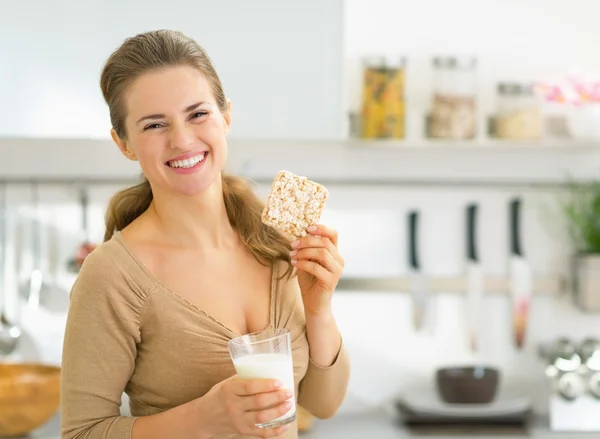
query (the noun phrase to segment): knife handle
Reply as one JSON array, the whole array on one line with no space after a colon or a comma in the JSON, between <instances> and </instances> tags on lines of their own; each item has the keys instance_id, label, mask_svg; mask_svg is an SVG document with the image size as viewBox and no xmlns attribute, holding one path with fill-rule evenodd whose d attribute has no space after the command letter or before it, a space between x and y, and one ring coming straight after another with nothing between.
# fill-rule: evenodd
<instances>
[{"instance_id":1,"label":"knife handle","mask_svg":"<svg viewBox=\"0 0 600 439\"><path fill-rule=\"evenodd\" d=\"M510 251L512 255L519 256L523 256L521 241L520 219L521 213L521 199L517 198L511 201L509 209L510 211Z\"/></svg>"},{"instance_id":2,"label":"knife handle","mask_svg":"<svg viewBox=\"0 0 600 439\"><path fill-rule=\"evenodd\" d=\"M466 250L468 259L474 262L478 262L479 258L478 258L476 241L477 219L478 207L476 203L472 203L467 206L467 248Z\"/></svg>"},{"instance_id":3,"label":"knife handle","mask_svg":"<svg viewBox=\"0 0 600 439\"><path fill-rule=\"evenodd\" d=\"M417 243L418 225L418 211L411 211L408 216L409 238L409 264L414 270L418 270L420 266L417 250L418 242Z\"/></svg>"},{"instance_id":4,"label":"knife handle","mask_svg":"<svg viewBox=\"0 0 600 439\"><path fill-rule=\"evenodd\" d=\"M88 190L83 186L80 190L80 203L82 219L82 226L83 230L87 232L88 228L88 215L89 197Z\"/></svg>"}]
</instances>

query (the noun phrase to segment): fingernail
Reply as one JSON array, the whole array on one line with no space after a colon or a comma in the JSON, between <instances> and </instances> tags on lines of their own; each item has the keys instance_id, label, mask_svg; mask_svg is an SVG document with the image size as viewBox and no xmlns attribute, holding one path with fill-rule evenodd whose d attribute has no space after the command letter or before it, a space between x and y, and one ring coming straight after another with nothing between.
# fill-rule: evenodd
<instances>
[{"instance_id":1,"label":"fingernail","mask_svg":"<svg viewBox=\"0 0 600 439\"><path fill-rule=\"evenodd\" d=\"M297 254L297 251L295 250L290 252L290 256L293 256Z\"/></svg>"},{"instance_id":2,"label":"fingernail","mask_svg":"<svg viewBox=\"0 0 600 439\"><path fill-rule=\"evenodd\" d=\"M292 403L291 401L287 401L283 404L285 404L285 407L289 409L290 407L291 409Z\"/></svg>"},{"instance_id":3,"label":"fingernail","mask_svg":"<svg viewBox=\"0 0 600 439\"><path fill-rule=\"evenodd\" d=\"M299 244L299 240L296 240L292 242L291 243L290 245L294 248L296 248Z\"/></svg>"},{"instance_id":4,"label":"fingernail","mask_svg":"<svg viewBox=\"0 0 600 439\"><path fill-rule=\"evenodd\" d=\"M288 398L291 398L293 395L293 391L289 390L285 392L285 396Z\"/></svg>"},{"instance_id":5,"label":"fingernail","mask_svg":"<svg viewBox=\"0 0 600 439\"><path fill-rule=\"evenodd\" d=\"M274 387L276 388L280 388L282 387L282 383L279 381L275 381L274 383Z\"/></svg>"},{"instance_id":6,"label":"fingernail","mask_svg":"<svg viewBox=\"0 0 600 439\"><path fill-rule=\"evenodd\" d=\"M291 263L292 265L296 265L297 264L297 260L295 259L291 259Z\"/></svg>"},{"instance_id":7,"label":"fingernail","mask_svg":"<svg viewBox=\"0 0 600 439\"><path fill-rule=\"evenodd\" d=\"M307 230L310 232L313 232L317 230L317 227L313 225L311 226L309 226Z\"/></svg>"}]
</instances>

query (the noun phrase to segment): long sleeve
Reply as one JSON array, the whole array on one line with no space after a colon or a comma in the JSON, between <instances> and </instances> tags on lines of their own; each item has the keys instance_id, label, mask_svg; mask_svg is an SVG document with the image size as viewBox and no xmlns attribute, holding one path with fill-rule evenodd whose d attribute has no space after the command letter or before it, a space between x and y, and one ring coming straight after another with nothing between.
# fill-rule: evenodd
<instances>
[{"instance_id":1,"label":"long sleeve","mask_svg":"<svg viewBox=\"0 0 600 439\"><path fill-rule=\"evenodd\" d=\"M323 367L318 365L309 359L309 363L306 375L300 383L298 403L309 412L318 418L324 419L332 417L337 411L345 398L350 374L350 362L348 354L342 342L340 349L333 364L327 367Z\"/></svg>"},{"instance_id":2,"label":"long sleeve","mask_svg":"<svg viewBox=\"0 0 600 439\"><path fill-rule=\"evenodd\" d=\"M140 340L140 316L147 292L143 292L111 256L111 251L100 246L88 256L71 291L71 301L68 314L63 349L61 385L61 426L63 439L130 439L135 417L120 416L120 408L122 394L134 370L136 354L136 345Z\"/></svg>"}]
</instances>

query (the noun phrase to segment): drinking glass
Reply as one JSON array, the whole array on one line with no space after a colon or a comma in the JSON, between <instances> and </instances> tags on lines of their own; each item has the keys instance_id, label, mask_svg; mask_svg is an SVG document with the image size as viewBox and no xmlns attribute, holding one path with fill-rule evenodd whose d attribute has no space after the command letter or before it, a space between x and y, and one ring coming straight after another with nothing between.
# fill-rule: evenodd
<instances>
[{"instance_id":1,"label":"drinking glass","mask_svg":"<svg viewBox=\"0 0 600 439\"><path fill-rule=\"evenodd\" d=\"M293 365L291 349L290 329L282 328L280 329L270 329L256 333L252 333L234 338L228 342L228 348L238 377L242 379L275 379L281 382L283 389L295 391ZM291 398L292 406L287 413L268 422L256 424L259 428L273 428L291 423L296 419L295 395Z\"/></svg>"}]
</instances>

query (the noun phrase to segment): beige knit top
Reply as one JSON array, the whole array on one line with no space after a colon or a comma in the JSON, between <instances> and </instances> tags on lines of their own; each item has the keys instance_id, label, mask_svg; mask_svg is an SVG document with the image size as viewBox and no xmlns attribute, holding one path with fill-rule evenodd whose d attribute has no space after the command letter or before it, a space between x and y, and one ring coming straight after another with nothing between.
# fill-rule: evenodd
<instances>
[{"instance_id":1,"label":"beige knit top","mask_svg":"<svg viewBox=\"0 0 600 439\"><path fill-rule=\"evenodd\" d=\"M238 335L221 323L161 284L126 247L121 233L116 233L111 240L104 243L89 255L72 289L63 350L61 400L62 439L130 439L135 417L159 413L205 395L215 384L235 374L226 343ZM279 279L284 267L278 263L272 271L270 326L277 328L289 328L291 332L297 402L317 417L329 417L338 409L345 395L349 376L349 360L343 346L332 366L322 368L310 360L302 301L296 277ZM120 414L122 392L127 393L130 399L131 418ZM298 437L297 428L294 424L281 438L294 439ZM219 435L219 439L241 439L246 436Z\"/></svg>"}]
</instances>

